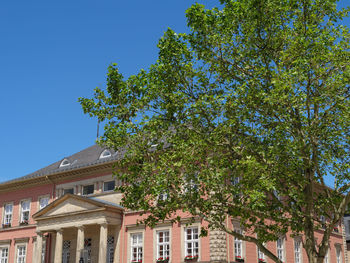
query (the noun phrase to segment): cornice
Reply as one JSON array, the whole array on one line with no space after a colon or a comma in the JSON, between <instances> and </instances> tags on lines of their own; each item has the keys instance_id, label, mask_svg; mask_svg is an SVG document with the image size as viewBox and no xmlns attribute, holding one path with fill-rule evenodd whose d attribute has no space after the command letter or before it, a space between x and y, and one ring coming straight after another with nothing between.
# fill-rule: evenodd
<instances>
[{"instance_id":1,"label":"cornice","mask_svg":"<svg viewBox=\"0 0 350 263\"><path fill-rule=\"evenodd\" d=\"M26 179L7 182L0 184L0 193L3 193L16 190L33 187L34 186L38 186L42 185L55 183L56 184L66 180L74 179L82 177L81 175L87 176L96 174L96 172L102 173L107 172L112 172L113 165L117 161L113 160L113 161L106 163L101 163L84 167L54 173L35 177Z\"/></svg>"}]
</instances>

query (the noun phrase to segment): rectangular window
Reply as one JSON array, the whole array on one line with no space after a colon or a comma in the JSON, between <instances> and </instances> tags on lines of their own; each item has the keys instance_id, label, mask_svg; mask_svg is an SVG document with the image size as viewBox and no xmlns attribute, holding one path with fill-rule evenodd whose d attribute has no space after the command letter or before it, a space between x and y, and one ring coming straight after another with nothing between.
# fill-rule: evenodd
<instances>
[{"instance_id":1,"label":"rectangular window","mask_svg":"<svg viewBox=\"0 0 350 263\"><path fill-rule=\"evenodd\" d=\"M185 229L185 257L198 257L199 255L199 236L198 227L191 227Z\"/></svg>"},{"instance_id":2,"label":"rectangular window","mask_svg":"<svg viewBox=\"0 0 350 263\"><path fill-rule=\"evenodd\" d=\"M282 261L284 261L284 238L279 238L277 241L277 257Z\"/></svg>"},{"instance_id":3,"label":"rectangular window","mask_svg":"<svg viewBox=\"0 0 350 263\"><path fill-rule=\"evenodd\" d=\"M142 233L134 233L136 234L131 234L131 262L142 262L143 250L143 244Z\"/></svg>"},{"instance_id":4,"label":"rectangular window","mask_svg":"<svg viewBox=\"0 0 350 263\"><path fill-rule=\"evenodd\" d=\"M336 263L342 263L341 251L341 247L340 246L336 246Z\"/></svg>"},{"instance_id":5,"label":"rectangular window","mask_svg":"<svg viewBox=\"0 0 350 263\"><path fill-rule=\"evenodd\" d=\"M63 241L62 258L62 263L69 263L70 259L70 250L71 244L70 240L65 240ZM41 261L44 262L46 261Z\"/></svg>"},{"instance_id":6,"label":"rectangular window","mask_svg":"<svg viewBox=\"0 0 350 263\"><path fill-rule=\"evenodd\" d=\"M107 239L107 261L105 262L109 263L113 263L114 261L114 237L112 236L108 236Z\"/></svg>"},{"instance_id":7,"label":"rectangular window","mask_svg":"<svg viewBox=\"0 0 350 263\"><path fill-rule=\"evenodd\" d=\"M265 254L261 251L259 247L258 248L258 262L264 262L265 260Z\"/></svg>"},{"instance_id":8,"label":"rectangular window","mask_svg":"<svg viewBox=\"0 0 350 263\"><path fill-rule=\"evenodd\" d=\"M328 256L328 250L324 258L324 263L329 263Z\"/></svg>"},{"instance_id":9,"label":"rectangular window","mask_svg":"<svg viewBox=\"0 0 350 263\"><path fill-rule=\"evenodd\" d=\"M43 197L39 199L39 210L40 210L47 206L49 202L49 197Z\"/></svg>"},{"instance_id":10,"label":"rectangular window","mask_svg":"<svg viewBox=\"0 0 350 263\"><path fill-rule=\"evenodd\" d=\"M240 182L241 181L241 177L236 176L231 179L231 183L233 186L237 186Z\"/></svg>"},{"instance_id":11,"label":"rectangular window","mask_svg":"<svg viewBox=\"0 0 350 263\"><path fill-rule=\"evenodd\" d=\"M113 191L115 188L115 182L114 180L112 181L104 182L103 187L103 191L105 192L109 191Z\"/></svg>"},{"instance_id":12,"label":"rectangular window","mask_svg":"<svg viewBox=\"0 0 350 263\"><path fill-rule=\"evenodd\" d=\"M185 174L184 178L185 182L185 186L184 190L186 193L189 192L194 192L198 191L198 183L197 185L198 177L198 173L194 173L193 176L188 175L190 174Z\"/></svg>"},{"instance_id":13,"label":"rectangular window","mask_svg":"<svg viewBox=\"0 0 350 263\"><path fill-rule=\"evenodd\" d=\"M20 224L28 224L29 219L30 207L30 200L23 200L25 201L21 201L21 211Z\"/></svg>"},{"instance_id":14,"label":"rectangular window","mask_svg":"<svg viewBox=\"0 0 350 263\"><path fill-rule=\"evenodd\" d=\"M169 259L170 257L170 234L169 230L163 230L161 231L157 231L157 259Z\"/></svg>"},{"instance_id":15,"label":"rectangular window","mask_svg":"<svg viewBox=\"0 0 350 263\"><path fill-rule=\"evenodd\" d=\"M74 194L74 188L68 188L63 190L64 195L67 194Z\"/></svg>"},{"instance_id":16,"label":"rectangular window","mask_svg":"<svg viewBox=\"0 0 350 263\"><path fill-rule=\"evenodd\" d=\"M239 239L235 237L234 241L235 257L238 258L243 258L243 244L242 240ZM242 234L242 230L238 229L234 231L238 233L241 234Z\"/></svg>"},{"instance_id":17,"label":"rectangular window","mask_svg":"<svg viewBox=\"0 0 350 263\"><path fill-rule=\"evenodd\" d=\"M6 227L11 226L12 218L13 205L9 203L10 204L5 204L4 209L4 217L3 221L4 227Z\"/></svg>"},{"instance_id":18,"label":"rectangular window","mask_svg":"<svg viewBox=\"0 0 350 263\"><path fill-rule=\"evenodd\" d=\"M167 191L162 192L160 195L159 193L158 200L162 201L166 201L167 200L169 196L169 192Z\"/></svg>"},{"instance_id":19,"label":"rectangular window","mask_svg":"<svg viewBox=\"0 0 350 263\"><path fill-rule=\"evenodd\" d=\"M8 247L3 247L1 248L0 249L0 263L8 263L8 258L9 252Z\"/></svg>"},{"instance_id":20,"label":"rectangular window","mask_svg":"<svg viewBox=\"0 0 350 263\"><path fill-rule=\"evenodd\" d=\"M303 262L301 260L301 241L296 239L294 241L294 249L295 263L299 263Z\"/></svg>"},{"instance_id":21,"label":"rectangular window","mask_svg":"<svg viewBox=\"0 0 350 263\"><path fill-rule=\"evenodd\" d=\"M25 263L26 261L26 246L22 245L24 246L18 246L17 249L17 263Z\"/></svg>"},{"instance_id":22,"label":"rectangular window","mask_svg":"<svg viewBox=\"0 0 350 263\"><path fill-rule=\"evenodd\" d=\"M94 193L94 185L92 184L93 185L89 185L83 186L83 195L89 195Z\"/></svg>"}]
</instances>

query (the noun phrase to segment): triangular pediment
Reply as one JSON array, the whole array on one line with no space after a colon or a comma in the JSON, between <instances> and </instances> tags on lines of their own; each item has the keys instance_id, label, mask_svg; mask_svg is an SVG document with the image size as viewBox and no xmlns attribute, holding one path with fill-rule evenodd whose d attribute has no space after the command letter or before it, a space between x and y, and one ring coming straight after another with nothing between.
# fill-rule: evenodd
<instances>
[{"instance_id":1,"label":"triangular pediment","mask_svg":"<svg viewBox=\"0 0 350 263\"><path fill-rule=\"evenodd\" d=\"M68 194L67 194L50 204L46 207L35 214L33 216L34 219L39 219L44 217L57 216L78 213L93 211L99 209L104 208L104 205L97 202L84 197Z\"/></svg>"},{"instance_id":2,"label":"triangular pediment","mask_svg":"<svg viewBox=\"0 0 350 263\"><path fill-rule=\"evenodd\" d=\"M50 210L46 213L45 212L45 216L50 216L63 214L72 213L90 210L94 210L100 207L98 207L98 206L72 198L69 198Z\"/></svg>"}]
</instances>

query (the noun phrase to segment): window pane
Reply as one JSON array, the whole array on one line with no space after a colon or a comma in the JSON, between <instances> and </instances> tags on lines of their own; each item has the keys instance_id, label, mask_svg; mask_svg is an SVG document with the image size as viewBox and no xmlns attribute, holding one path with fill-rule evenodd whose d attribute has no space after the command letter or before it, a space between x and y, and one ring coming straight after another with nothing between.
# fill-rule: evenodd
<instances>
[{"instance_id":1,"label":"window pane","mask_svg":"<svg viewBox=\"0 0 350 263\"><path fill-rule=\"evenodd\" d=\"M113 191L115 188L115 181L113 180L114 181L104 182L104 191Z\"/></svg>"},{"instance_id":2,"label":"window pane","mask_svg":"<svg viewBox=\"0 0 350 263\"><path fill-rule=\"evenodd\" d=\"M83 186L83 195L87 195L95 193L94 192L94 185L85 185L87 186Z\"/></svg>"},{"instance_id":3,"label":"window pane","mask_svg":"<svg viewBox=\"0 0 350 263\"><path fill-rule=\"evenodd\" d=\"M39 205L39 209L41 209L47 206L49 202L49 198L47 197L43 197L45 198L40 198Z\"/></svg>"},{"instance_id":4,"label":"window pane","mask_svg":"<svg viewBox=\"0 0 350 263\"><path fill-rule=\"evenodd\" d=\"M66 188L68 189L64 189L64 194L74 194L74 188Z\"/></svg>"}]
</instances>

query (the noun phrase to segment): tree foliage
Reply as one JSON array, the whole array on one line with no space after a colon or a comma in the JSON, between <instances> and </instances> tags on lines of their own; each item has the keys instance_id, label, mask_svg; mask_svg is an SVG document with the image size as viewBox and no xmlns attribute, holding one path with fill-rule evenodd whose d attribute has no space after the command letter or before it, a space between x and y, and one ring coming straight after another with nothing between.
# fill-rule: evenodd
<instances>
[{"instance_id":1,"label":"tree foliage","mask_svg":"<svg viewBox=\"0 0 350 263\"><path fill-rule=\"evenodd\" d=\"M340 221L350 199L350 142L349 29L340 22L348 14L347 9L337 10L337 0L222 0L220 8L207 9L199 4L192 5L186 12L190 32L178 34L169 28L158 43L159 53L157 61L146 70L142 70L136 75L124 78L116 65L109 66L106 90L96 89L93 99L79 98L84 111L106 123L104 134L99 141L108 147L126 150L124 158L117 165L117 176L126 183L120 188L124 192L123 205L130 209L150 212L145 222L151 226L167 218L173 218L177 210L184 210L209 222L209 227L220 229L241 239L255 243L274 261L281 262L274 253L263 247L264 243L275 240L290 229L295 235L304 234L303 245L311 262L323 262L331 232ZM259 238L234 232L225 225L226 216L239 219L246 233L256 233ZM331 177L335 179L334 190L327 187L324 177ZM318 229L324 230L322 240L317 243L313 234ZM168 198L161 200L159 194L166 194ZM320 221L321 216L326 218L326 222Z\"/></svg>"}]
</instances>

